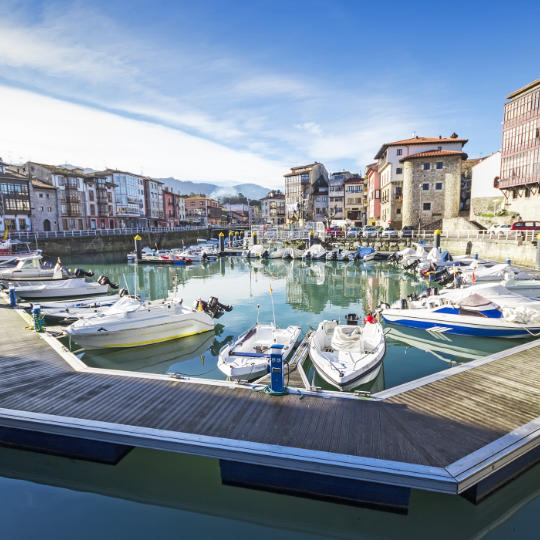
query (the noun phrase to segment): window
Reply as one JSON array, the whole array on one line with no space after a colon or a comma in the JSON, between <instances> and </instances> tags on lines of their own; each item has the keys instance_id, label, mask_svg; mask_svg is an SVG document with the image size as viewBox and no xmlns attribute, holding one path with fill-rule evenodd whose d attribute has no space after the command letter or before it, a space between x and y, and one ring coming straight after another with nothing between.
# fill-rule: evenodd
<instances>
[{"instance_id":1,"label":"window","mask_svg":"<svg viewBox=\"0 0 540 540\"><path fill-rule=\"evenodd\" d=\"M430 185L428 184L430 183L423 183L422 185L422 189L425 191L429 190Z\"/></svg>"},{"instance_id":2,"label":"window","mask_svg":"<svg viewBox=\"0 0 540 540\"><path fill-rule=\"evenodd\" d=\"M400 168L396 168L396 174L402 174L402 168L398 167Z\"/></svg>"},{"instance_id":3,"label":"window","mask_svg":"<svg viewBox=\"0 0 540 540\"><path fill-rule=\"evenodd\" d=\"M375 197L376 199L380 199L380 190L375 190Z\"/></svg>"},{"instance_id":4,"label":"window","mask_svg":"<svg viewBox=\"0 0 540 540\"><path fill-rule=\"evenodd\" d=\"M39 198L43 198L43 193L39 193Z\"/></svg>"},{"instance_id":5,"label":"window","mask_svg":"<svg viewBox=\"0 0 540 540\"><path fill-rule=\"evenodd\" d=\"M397 156L401 156L402 154L402 149L397 149L396 154L397 152Z\"/></svg>"},{"instance_id":6,"label":"window","mask_svg":"<svg viewBox=\"0 0 540 540\"><path fill-rule=\"evenodd\" d=\"M401 209L399 208L396 209L396 214L399 215L401 214Z\"/></svg>"},{"instance_id":7,"label":"window","mask_svg":"<svg viewBox=\"0 0 540 540\"><path fill-rule=\"evenodd\" d=\"M423 205L423 211L430 211L431 209L431 203L429 202L424 202Z\"/></svg>"},{"instance_id":8,"label":"window","mask_svg":"<svg viewBox=\"0 0 540 540\"><path fill-rule=\"evenodd\" d=\"M430 164L428 163L423 163L423 170L429 170L430 168Z\"/></svg>"},{"instance_id":9,"label":"window","mask_svg":"<svg viewBox=\"0 0 540 540\"><path fill-rule=\"evenodd\" d=\"M442 169L443 167L443 162L436 162L436 169Z\"/></svg>"},{"instance_id":10,"label":"window","mask_svg":"<svg viewBox=\"0 0 540 540\"><path fill-rule=\"evenodd\" d=\"M48 207L47 210L48 212L52 212L52 207Z\"/></svg>"},{"instance_id":11,"label":"window","mask_svg":"<svg viewBox=\"0 0 540 540\"><path fill-rule=\"evenodd\" d=\"M443 186L442 182L437 182L435 185L435 190L442 190Z\"/></svg>"},{"instance_id":12,"label":"window","mask_svg":"<svg viewBox=\"0 0 540 540\"><path fill-rule=\"evenodd\" d=\"M40 211L44 211L44 207L42 206L40 206Z\"/></svg>"}]
</instances>

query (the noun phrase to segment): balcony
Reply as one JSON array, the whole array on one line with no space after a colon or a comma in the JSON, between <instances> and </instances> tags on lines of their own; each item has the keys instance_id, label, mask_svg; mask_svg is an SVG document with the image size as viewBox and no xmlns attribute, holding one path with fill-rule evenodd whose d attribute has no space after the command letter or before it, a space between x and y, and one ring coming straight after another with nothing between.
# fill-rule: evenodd
<instances>
[{"instance_id":1,"label":"balcony","mask_svg":"<svg viewBox=\"0 0 540 540\"><path fill-rule=\"evenodd\" d=\"M80 203L80 196L78 195L72 194L68 194L61 197L61 202L64 203Z\"/></svg>"}]
</instances>

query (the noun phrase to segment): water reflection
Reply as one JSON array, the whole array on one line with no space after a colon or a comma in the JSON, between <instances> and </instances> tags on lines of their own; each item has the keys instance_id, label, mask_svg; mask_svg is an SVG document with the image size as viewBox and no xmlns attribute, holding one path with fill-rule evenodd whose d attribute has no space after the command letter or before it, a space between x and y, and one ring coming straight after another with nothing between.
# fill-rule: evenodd
<instances>
[{"instance_id":1,"label":"water reflection","mask_svg":"<svg viewBox=\"0 0 540 540\"><path fill-rule=\"evenodd\" d=\"M295 260L291 261L246 259L226 257L217 261L187 266L137 266L107 259L75 260L71 264L90 267L98 274L105 274L145 299L163 298L176 287L188 305L200 298L216 296L223 302L234 306L233 311L224 315L214 335L205 335L142 348L111 351L89 351L84 353L84 361L92 366L162 373L170 371L196 376L223 378L223 374L217 369L217 355L222 345L232 340L255 323L258 303L261 307L261 322L273 320L269 291L272 286L278 326L300 325L303 331L315 328L322 319L343 319L348 312L355 312L361 317L384 301L389 303L423 289L426 283L404 275L392 265ZM489 340L431 335L425 332L392 327L388 339L384 368L365 390L378 391L446 368L454 361L467 361L518 344L515 340ZM312 373L316 386L330 387Z\"/></svg>"}]
</instances>

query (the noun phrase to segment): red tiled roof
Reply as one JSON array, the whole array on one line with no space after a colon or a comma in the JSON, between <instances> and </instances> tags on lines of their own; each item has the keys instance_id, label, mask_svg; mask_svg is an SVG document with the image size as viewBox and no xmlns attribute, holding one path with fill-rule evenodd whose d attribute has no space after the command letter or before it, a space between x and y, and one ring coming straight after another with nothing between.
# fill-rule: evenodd
<instances>
[{"instance_id":1,"label":"red tiled roof","mask_svg":"<svg viewBox=\"0 0 540 540\"><path fill-rule=\"evenodd\" d=\"M468 142L468 139L461 138L455 137L457 138L448 137L450 138L434 137L413 137L415 138L406 139L388 143L383 144L376 155L374 159L379 159L388 146L393 146L423 144L447 143L451 143L460 142L464 144Z\"/></svg>"},{"instance_id":2,"label":"red tiled roof","mask_svg":"<svg viewBox=\"0 0 540 540\"><path fill-rule=\"evenodd\" d=\"M410 155L400 159L400 163L408 160L413 159L428 157L436 157L441 156L439 157L454 156L461 156L461 159L467 159L467 154L463 152L459 151L443 150L429 150L431 151L422 152Z\"/></svg>"}]
</instances>

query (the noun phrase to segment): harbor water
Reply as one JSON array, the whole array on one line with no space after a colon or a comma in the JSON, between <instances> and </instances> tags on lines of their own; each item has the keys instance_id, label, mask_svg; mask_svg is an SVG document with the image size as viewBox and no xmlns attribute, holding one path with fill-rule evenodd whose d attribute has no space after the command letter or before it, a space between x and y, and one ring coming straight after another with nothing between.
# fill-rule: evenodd
<instances>
[{"instance_id":1,"label":"harbor water","mask_svg":"<svg viewBox=\"0 0 540 540\"><path fill-rule=\"evenodd\" d=\"M387 514L379 511L221 485L218 460L140 449L133 450L116 467L0 447L0 515L4 538L90 539L101 538L244 538L248 537L267 538L533 538L540 505L540 466L533 468L476 506L459 497L413 490L408 515ZM86 364L98 367L223 379L224 375L217 369L218 350L255 323L259 306L261 323L274 320L279 326L300 325L304 333L324 319L343 319L347 313L357 313L361 318L384 301L389 303L425 288L427 284L389 264L245 260L229 257L210 263L187 266L135 266L107 257L65 260L66 265L91 269L146 299L160 299L176 288L186 304L213 296L234 309L220 318L215 331L181 340L132 349L80 351L75 343L67 343ZM399 327L389 328L384 366L375 380L358 389L376 392L521 343L523 341L438 336ZM328 387L308 363L305 368L313 385Z\"/></svg>"}]
</instances>

